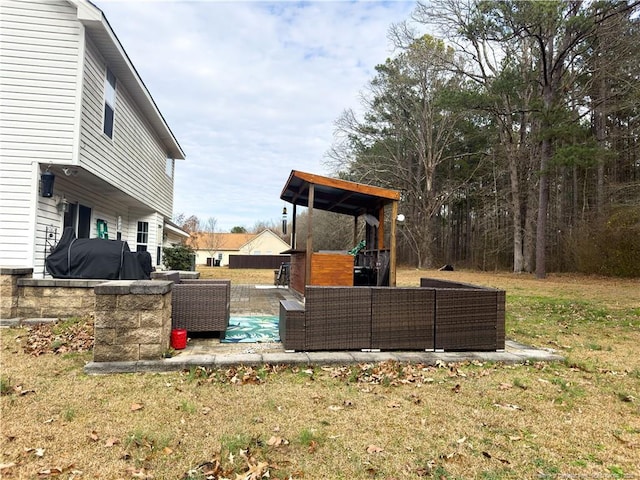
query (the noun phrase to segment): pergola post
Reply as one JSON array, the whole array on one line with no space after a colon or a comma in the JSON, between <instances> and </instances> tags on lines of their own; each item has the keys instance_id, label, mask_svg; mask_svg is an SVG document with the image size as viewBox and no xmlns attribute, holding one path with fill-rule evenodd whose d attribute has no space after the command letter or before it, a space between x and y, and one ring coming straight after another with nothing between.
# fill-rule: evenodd
<instances>
[{"instance_id":1,"label":"pergola post","mask_svg":"<svg viewBox=\"0 0 640 480\"><path fill-rule=\"evenodd\" d=\"M353 247L357 246L359 242L358 241L358 216L354 216L353 235Z\"/></svg>"},{"instance_id":2,"label":"pergola post","mask_svg":"<svg viewBox=\"0 0 640 480\"><path fill-rule=\"evenodd\" d=\"M313 182L309 184L308 200L308 217L306 245L305 266L305 286L311 284L311 266L313 250L313 210L315 190Z\"/></svg>"},{"instance_id":3,"label":"pergola post","mask_svg":"<svg viewBox=\"0 0 640 480\"><path fill-rule=\"evenodd\" d=\"M391 212L390 235L390 252L389 275L389 286L396 287L396 261L397 263L396 250L397 244L396 237L397 231L396 224L398 213L398 202L394 201L391 205Z\"/></svg>"},{"instance_id":4,"label":"pergola post","mask_svg":"<svg viewBox=\"0 0 640 480\"><path fill-rule=\"evenodd\" d=\"M385 249L385 230L384 226L385 224L384 205L378 209L378 218L379 224L377 232L378 234L378 239L377 248L381 250Z\"/></svg>"}]
</instances>

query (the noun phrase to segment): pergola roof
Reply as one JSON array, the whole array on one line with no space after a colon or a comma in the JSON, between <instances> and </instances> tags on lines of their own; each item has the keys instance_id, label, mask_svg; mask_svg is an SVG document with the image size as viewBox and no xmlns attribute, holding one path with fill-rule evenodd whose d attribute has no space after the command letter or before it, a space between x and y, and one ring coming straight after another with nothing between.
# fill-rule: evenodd
<instances>
[{"instance_id":1,"label":"pergola roof","mask_svg":"<svg viewBox=\"0 0 640 480\"><path fill-rule=\"evenodd\" d=\"M366 213L376 213L381 207L400 200L400 191L377 187L293 170L281 194L281 199L295 205L309 206L309 196L310 185L314 185L313 208L356 217Z\"/></svg>"}]
</instances>

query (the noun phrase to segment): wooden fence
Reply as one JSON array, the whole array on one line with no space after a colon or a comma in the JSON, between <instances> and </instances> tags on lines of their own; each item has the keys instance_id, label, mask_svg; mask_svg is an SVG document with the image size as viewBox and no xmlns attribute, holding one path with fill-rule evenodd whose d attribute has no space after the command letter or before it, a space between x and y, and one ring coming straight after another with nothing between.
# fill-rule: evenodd
<instances>
[{"instance_id":1,"label":"wooden fence","mask_svg":"<svg viewBox=\"0 0 640 480\"><path fill-rule=\"evenodd\" d=\"M229 269L238 269L242 268L255 269L278 269L283 262L290 262L290 255L229 255Z\"/></svg>"}]
</instances>

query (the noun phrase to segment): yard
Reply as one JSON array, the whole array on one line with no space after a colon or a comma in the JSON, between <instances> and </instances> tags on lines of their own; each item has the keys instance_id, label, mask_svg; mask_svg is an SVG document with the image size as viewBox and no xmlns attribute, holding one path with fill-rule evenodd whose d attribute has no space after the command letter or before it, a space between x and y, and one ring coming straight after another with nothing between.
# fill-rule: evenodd
<instances>
[{"instance_id":1,"label":"yard","mask_svg":"<svg viewBox=\"0 0 640 480\"><path fill-rule=\"evenodd\" d=\"M419 285L419 277L432 276L500 288L507 290L507 337L530 345L557 350L568 359L562 364L505 365L481 362L433 366L389 363L305 368L272 365L220 370L193 369L179 373L86 376L82 368L92 355L81 351L85 320L68 321L55 326L51 340L32 348L34 332L24 329L1 329L1 478L208 479L407 479L640 478L640 290L639 281L554 274L542 282L531 276L496 273L419 271L398 269L398 286ZM273 272L205 268L201 276L230 278L234 283L273 283Z\"/></svg>"}]
</instances>

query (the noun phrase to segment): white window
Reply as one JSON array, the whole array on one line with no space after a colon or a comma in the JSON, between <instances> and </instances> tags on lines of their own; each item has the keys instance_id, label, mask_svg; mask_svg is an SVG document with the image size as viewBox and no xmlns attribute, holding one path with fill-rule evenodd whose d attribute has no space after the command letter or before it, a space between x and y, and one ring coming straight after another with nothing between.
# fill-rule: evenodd
<instances>
[{"instance_id":1,"label":"white window","mask_svg":"<svg viewBox=\"0 0 640 480\"><path fill-rule=\"evenodd\" d=\"M137 224L137 242L136 251L147 251L148 238L148 234L149 222L140 222L140 220Z\"/></svg>"},{"instance_id":2,"label":"white window","mask_svg":"<svg viewBox=\"0 0 640 480\"><path fill-rule=\"evenodd\" d=\"M106 72L104 100L104 116L103 131L109 138L113 138L116 92L116 77L107 67Z\"/></svg>"}]
</instances>

